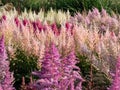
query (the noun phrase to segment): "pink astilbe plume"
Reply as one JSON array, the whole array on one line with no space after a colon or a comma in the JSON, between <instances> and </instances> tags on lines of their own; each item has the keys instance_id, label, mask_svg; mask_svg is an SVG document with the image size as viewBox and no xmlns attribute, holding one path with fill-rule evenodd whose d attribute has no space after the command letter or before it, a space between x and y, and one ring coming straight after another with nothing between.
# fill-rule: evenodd
<instances>
[{"instance_id":1,"label":"pink astilbe plume","mask_svg":"<svg viewBox=\"0 0 120 90\"><path fill-rule=\"evenodd\" d=\"M101 13L102 17L106 17L108 15L105 9L102 8L102 9Z\"/></svg>"},{"instance_id":2,"label":"pink astilbe plume","mask_svg":"<svg viewBox=\"0 0 120 90\"><path fill-rule=\"evenodd\" d=\"M40 31L44 28L43 27L42 23L38 20L36 21L36 25L39 31Z\"/></svg>"},{"instance_id":3,"label":"pink astilbe plume","mask_svg":"<svg viewBox=\"0 0 120 90\"><path fill-rule=\"evenodd\" d=\"M58 83L60 76L59 68L60 64L60 55L57 49L54 44L51 44L49 49L48 47L45 52L45 54L43 59L41 71L35 72L32 73L35 75L37 75L40 79L36 82L34 86L35 88L35 90L54 90L59 87Z\"/></svg>"},{"instance_id":4,"label":"pink astilbe plume","mask_svg":"<svg viewBox=\"0 0 120 90\"><path fill-rule=\"evenodd\" d=\"M0 86L0 90L3 90L1 84Z\"/></svg>"},{"instance_id":5,"label":"pink astilbe plume","mask_svg":"<svg viewBox=\"0 0 120 90\"><path fill-rule=\"evenodd\" d=\"M110 90L120 90L120 57L119 57L116 64L116 70L114 76L114 78L112 84L109 89Z\"/></svg>"},{"instance_id":6,"label":"pink astilbe plume","mask_svg":"<svg viewBox=\"0 0 120 90\"><path fill-rule=\"evenodd\" d=\"M35 32L37 28L35 20L34 22L32 22L34 32Z\"/></svg>"},{"instance_id":7,"label":"pink astilbe plume","mask_svg":"<svg viewBox=\"0 0 120 90\"><path fill-rule=\"evenodd\" d=\"M71 23L67 22L65 25L67 32L68 30L71 34L72 36L73 32L73 28L75 26Z\"/></svg>"},{"instance_id":8,"label":"pink astilbe plume","mask_svg":"<svg viewBox=\"0 0 120 90\"><path fill-rule=\"evenodd\" d=\"M4 44L4 36L2 36L2 38L0 40L0 90L14 90L14 88L12 86L12 80L13 82L12 74L9 70L9 62L5 59L7 59L7 56Z\"/></svg>"},{"instance_id":9,"label":"pink astilbe plume","mask_svg":"<svg viewBox=\"0 0 120 90\"><path fill-rule=\"evenodd\" d=\"M61 60L60 55L57 48L56 48L55 44L52 43L49 48L46 49L45 54L43 59L41 71L33 72L33 74L39 77L39 80L36 81L33 86L34 89L32 90L82 90L82 86L81 85L83 80L79 73L79 69L75 64L77 63L76 58L74 52L71 52L69 55L62 59Z\"/></svg>"},{"instance_id":10,"label":"pink astilbe plume","mask_svg":"<svg viewBox=\"0 0 120 90\"><path fill-rule=\"evenodd\" d=\"M76 60L75 53L72 51L70 54L61 60L61 76L62 76L60 81L60 85L59 83L60 90L82 90L82 82L83 80L81 76L80 75L79 71L80 71L79 67L76 66L77 62Z\"/></svg>"},{"instance_id":11,"label":"pink astilbe plume","mask_svg":"<svg viewBox=\"0 0 120 90\"><path fill-rule=\"evenodd\" d=\"M20 24L20 21L17 16L16 18L15 16L14 22L15 20L15 24L17 25L17 28Z\"/></svg>"},{"instance_id":12,"label":"pink astilbe plume","mask_svg":"<svg viewBox=\"0 0 120 90\"><path fill-rule=\"evenodd\" d=\"M24 26L25 26L29 23L27 19L25 19L22 21Z\"/></svg>"},{"instance_id":13,"label":"pink astilbe plume","mask_svg":"<svg viewBox=\"0 0 120 90\"><path fill-rule=\"evenodd\" d=\"M2 20L6 20L7 18L4 14L2 17Z\"/></svg>"},{"instance_id":14,"label":"pink astilbe plume","mask_svg":"<svg viewBox=\"0 0 120 90\"><path fill-rule=\"evenodd\" d=\"M51 28L55 35L59 35L59 31L56 24L57 23L53 23L51 26Z\"/></svg>"}]
</instances>

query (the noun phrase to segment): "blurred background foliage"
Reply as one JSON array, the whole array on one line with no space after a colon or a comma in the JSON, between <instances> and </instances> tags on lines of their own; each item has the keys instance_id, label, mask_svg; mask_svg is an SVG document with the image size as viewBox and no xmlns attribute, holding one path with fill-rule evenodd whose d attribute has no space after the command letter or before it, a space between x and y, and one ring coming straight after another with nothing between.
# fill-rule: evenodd
<instances>
[{"instance_id":1,"label":"blurred background foliage","mask_svg":"<svg viewBox=\"0 0 120 90\"><path fill-rule=\"evenodd\" d=\"M46 11L47 11L51 8L55 9L56 10L63 9L61 10L65 11L69 10L71 13L72 14L76 13L74 12L79 12L86 11L90 10L95 7L99 9L100 11L103 8L107 10L109 13L115 11L113 12L120 13L120 0L1 0L3 6L4 5L8 3L12 3L15 6L18 11L23 11L24 9L25 8L29 10L30 9L35 10L37 13L41 8Z\"/></svg>"}]
</instances>

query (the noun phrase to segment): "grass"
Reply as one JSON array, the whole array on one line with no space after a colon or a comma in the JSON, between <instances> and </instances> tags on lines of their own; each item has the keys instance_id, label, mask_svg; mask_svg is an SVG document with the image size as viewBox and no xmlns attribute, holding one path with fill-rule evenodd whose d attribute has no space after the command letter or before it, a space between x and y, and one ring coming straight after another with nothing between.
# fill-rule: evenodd
<instances>
[{"instance_id":1,"label":"grass","mask_svg":"<svg viewBox=\"0 0 120 90\"><path fill-rule=\"evenodd\" d=\"M19 1L13 0L1 0L3 4L10 3L10 2L14 4L13 5L17 8L18 8L18 6L22 9L20 10L24 10L24 8L31 9L37 11L41 10L39 9L41 8L45 10L46 11L50 10L51 7L56 10L63 9L61 10L67 11L69 8L69 10L71 13L72 14L76 13L77 12L88 11L93 8L95 7L99 9L100 11L103 8L107 10L109 13L113 11L117 13L120 13L120 9L119 11L120 5L120 0L43 0L45 1L41 0L17 0Z\"/></svg>"}]
</instances>

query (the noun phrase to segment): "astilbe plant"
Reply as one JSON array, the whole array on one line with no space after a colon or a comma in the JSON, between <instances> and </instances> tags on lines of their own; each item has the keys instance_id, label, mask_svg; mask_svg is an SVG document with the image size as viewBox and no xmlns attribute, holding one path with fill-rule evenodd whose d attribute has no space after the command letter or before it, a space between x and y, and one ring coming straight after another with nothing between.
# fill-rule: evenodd
<instances>
[{"instance_id":1,"label":"astilbe plant","mask_svg":"<svg viewBox=\"0 0 120 90\"><path fill-rule=\"evenodd\" d=\"M61 72L61 78L60 83L59 87L60 85L60 90L82 90L82 85L81 87L83 79L82 78L80 75L79 71L80 69L76 66L75 66L77 62L76 59L74 52L71 52L70 54L61 60L61 68L60 66Z\"/></svg>"},{"instance_id":2,"label":"astilbe plant","mask_svg":"<svg viewBox=\"0 0 120 90\"><path fill-rule=\"evenodd\" d=\"M112 84L108 90L120 90L120 57L119 57L116 64L116 70L114 75L112 76L114 76Z\"/></svg>"},{"instance_id":3,"label":"astilbe plant","mask_svg":"<svg viewBox=\"0 0 120 90\"><path fill-rule=\"evenodd\" d=\"M59 84L58 86L58 83L60 76L59 68L60 64L60 55L57 49L54 45L53 43L51 46L51 47L46 49L44 58L43 59L41 71L35 72L32 73L38 76L39 76L40 79L36 82L34 86L36 89L37 90L49 90L58 88Z\"/></svg>"},{"instance_id":4,"label":"astilbe plant","mask_svg":"<svg viewBox=\"0 0 120 90\"><path fill-rule=\"evenodd\" d=\"M46 49L44 57L42 62L42 66L41 71L33 72L33 74L38 76L39 78L39 80L38 80L34 83L33 88L36 90L82 90L82 89L81 85L83 80L79 73L79 68L76 66L74 65L77 63L74 52L71 52L69 55L62 59L61 57L60 59L60 55L58 51L58 50L54 44L52 43L49 48Z\"/></svg>"},{"instance_id":5,"label":"astilbe plant","mask_svg":"<svg viewBox=\"0 0 120 90\"><path fill-rule=\"evenodd\" d=\"M2 36L0 40L0 90L14 90L14 87L13 89L12 83L13 79L12 74L9 70L9 61L7 61L7 56L4 43L4 36Z\"/></svg>"}]
</instances>

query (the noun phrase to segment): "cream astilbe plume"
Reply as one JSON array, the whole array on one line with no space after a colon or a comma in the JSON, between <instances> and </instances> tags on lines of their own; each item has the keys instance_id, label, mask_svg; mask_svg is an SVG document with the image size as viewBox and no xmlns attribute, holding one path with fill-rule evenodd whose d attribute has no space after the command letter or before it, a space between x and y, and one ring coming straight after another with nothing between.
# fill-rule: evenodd
<instances>
[{"instance_id":1,"label":"cream astilbe plume","mask_svg":"<svg viewBox=\"0 0 120 90\"><path fill-rule=\"evenodd\" d=\"M41 43L37 40L34 38L32 38L30 42L30 49L31 53L32 53L37 56L39 56L39 52L41 45Z\"/></svg>"},{"instance_id":2,"label":"cream astilbe plume","mask_svg":"<svg viewBox=\"0 0 120 90\"><path fill-rule=\"evenodd\" d=\"M67 17L66 13L63 12L59 10L55 17L56 24L57 23L58 23L62 24L66 22L67 21Z\"/></svg>"},{"instance_id":3,"label":"cream astilbe plume","mask_svg":"<svg viewBox=\"0 0 120 90\"><path fill-rule=\"evenodd\" d=\"M64 26L62 24L61 29L61 30L58 40L59 38L58 44L59 42L59 48L61 51L60 50L61 54L63 51L63 47L67 46L66 45L66 30Z\"/></svg>"},{"instance_id":4,"label":"cream astilbe plume","mask_svg":"<svg viewBox=\"0 0 120 90\"><path fill-rule=\"evenodd\" d=\"M37 16L37 18L41 20L42 21L44 21L45 17L45 12L41 10L40 11Z\"/></svg>"},{"instance_id":5,"label":"cream astilbe plume","mask_svg":"<svg viewBox=\"0 0 120 90\"><path fill-rule=\"evenodd\" d=\"M54 22L55 20L55 18L54 18L56 14L56 12L55 12L51 9L52 10L48 11L47 16L45 18L46 21L50 24Z\"/></svg>"}]
</instances>

